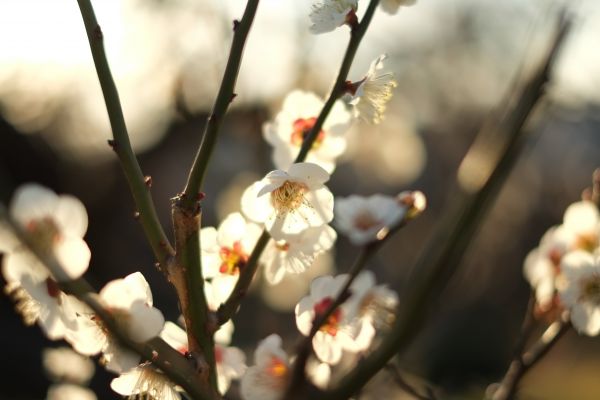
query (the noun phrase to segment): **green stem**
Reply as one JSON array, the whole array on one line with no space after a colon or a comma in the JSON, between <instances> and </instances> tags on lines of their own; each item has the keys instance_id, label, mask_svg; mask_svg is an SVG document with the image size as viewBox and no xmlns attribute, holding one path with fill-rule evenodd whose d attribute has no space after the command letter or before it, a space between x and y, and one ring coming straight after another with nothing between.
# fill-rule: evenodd
<instances>
[{"instance_id":1,"label":"green stem","mask_svg":"<svg viewBox=\"0 0 600 400\"><path fill-rule=\"evenodd\" d=\"M548 77L549 70L560 46L563 42L570 25L565 19L561 17L556 35L548 52L533 76L529 79L517 98L506 103L508 108L501 115L506 116L497 124L485 124L480 136L497 137L505 137L505 142L497 162L482 186L461 205L459 213L443 226L442 230L428 244L413 270L418 274L412 285L414 289L408 293L400 306L398 316L392 330L378 347L354 369L342 379L337 387L325 392L320 398L332 400L349 398L389 362L392 357L408 345L423 324L431 306L437 299L449 279L456 270L466 249L473 239L481 221L494 197L514 165L525 141L523 126L541 96Z\"/></svg>"},{"instance_id":2,"label":"green stem","mask_svg":"<svg viewBox=\"0 0 600 400\"><path fill-rule=\"evenodd\" d=\"M77 0L85 26L90 47L106 106L114 139L110 143L118 157L127 180L139 213L139 219L157 260L164 269L168 260L175 253L172 248L158 218L149 189L149 185L146 181L131 146L117 89L112 76L103 45L103 33L96 19L90 0Z\"/></svg>"},{"instance_id":3,"label":"green stem","mask_svg":"<svg viewBox=\"0 0 600 400\"><path fill-rule=\"evenodd\" d=\"M218 94L210 116L205 127L202 141L189 174L181 202L182 207L192 210L197 202L209 161L212 154L223 119L230 104L236 96L234 92L246 40L257 10L259 0L248 0L242 19L234 22L234 35L227 64Z\"/></svg>"},{"instance_id":4,"label":"green stem","mask_svg":"<svg viewBox=\"0 0 600 400\"><path fill-rule=\"evenodd\" d=\"M380 0L371 0L367 9L361 21L351 32L351 37L335 82L330 94L321 111L314 125L304 140L300 150L294 162L296 163L303 162L306 158L324 123L336 101L344 92L345 85L349 71L360 43L365 34L375 12L378 4Z\"/></svg>"},{"instance_id":5,"label":"green stem","mask_svg":"<svg viewBox=\"0 0 600 400\"><path fill-rule=\"evenodd\" d=\"M101 318L104 324L111 333L123 345L141 356L163 371L173 382L183 387L192 398L202 400L211 400L216 397L212 396L197 378L197 373L191 364L177 351L171 347L159 337L154 338L145 343L138 343L131 340L127 334L115 320L110 311L106 309L90 284L82 278L72 281L60 283L61 289L67 293L74 296L89 306L97 316ZM38 260L42 264L55 276L65 276L64 269L55 258L40 251L29 237L9 216L4 206L0 203L0 221L6 222L17 238Z\"/></svg>"}]
</instances>

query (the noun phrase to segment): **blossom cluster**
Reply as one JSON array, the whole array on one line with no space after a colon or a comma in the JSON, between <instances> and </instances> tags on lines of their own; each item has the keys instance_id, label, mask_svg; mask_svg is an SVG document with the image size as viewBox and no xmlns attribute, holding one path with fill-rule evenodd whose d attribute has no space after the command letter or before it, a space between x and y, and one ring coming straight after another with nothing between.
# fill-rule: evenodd
<instances>
[{"instance_id":1,"label":"blossom cluster","mask_svg":"<svg viewBox=\"0 0 600 400\"><path fill-rule=\"evenodd\" d=\"M570 318L573 325L579 332L587 335L594 336L600 333L600 215L597 205L590 201L583 200L572 204L566 209L562 224L550 228L543 236L538 246L529 253L524 264L524 275L535 292L537 314L544 315L560 313L565 310L570 312Z\"/></svg>"},{"instance_id":2,"label":"blossom cluster","mask_svg":"<svg viewBox=\"0 0 600 400\"><path fill-rule=\"evenodd\" d=\"M332 92L333 106L328 109L324 100L312 93L296 90L287 96L279 113L262 127L264 139L272 146L275 169L247 188L242 195L239 210L230 214L216 227L202 227L199 235L204 294L209 313L214 317L222 305L231 299L239 279L251 262L258 264L267 282L274 286L287 275L305 273L320 255L331 250L339 234L344 234L353 245L367 247L386 238L388 234L425 210L425 198L421 192L403 192L395 196L385 195L335 197L326 185L347 145L347 133L356 118L375 124L381 121L396 84L393 74L384 72L384 54L374 60L364 76L356 82L348 81ZM51 340L65 340L80 356L99 356L101 365L119 376L112 380L111 387L118 394L132 398L181 399L182 390L149 360L123 346L113 330L135 343L144 343L159 337L183 355L190 356L186 328L166 320L154 305L150 286L140 271L109 282L98 293L77 297L64 288L83 277L89 266L92 253L84 239L89 222L84 205L72 196L58 194L37 184L25 184L16 191L9 208L10 219L17 227L17 232L8 224L0 223L0 251L3 255L2 274L6 282L5 292L11 296L26 323L39 325ZM327 387L333 370L345 358L354 358L369 351L377 336L393 323L398 295L384 285L376 285L373 272L363 271L359 273L317 277L311 284L309 293L297 303L295 310L296 325L301 334L309 337L314 355L306 364L306 375L319 387ZM241 379L241 393L247 399L278 399L287 387L295 360L282 349L282 339L274 333L257 345L253 366L247 367L245 354L238 348L230 346L234 325L228 320L214 333L217 390L224 396L234 379ZM359 0L324 0L311 7L312 33L329 32L345 24L357 28ZM88 377L73 385L53 388L48 398L93 397L82 386ZM404 0L381 1L382 10L394 14L398 7L412 2ZM308 139L312 140L306 155L299 158ZM265 238L269 241L261 252L257 243Z\"/></svg>"}]
</instances>

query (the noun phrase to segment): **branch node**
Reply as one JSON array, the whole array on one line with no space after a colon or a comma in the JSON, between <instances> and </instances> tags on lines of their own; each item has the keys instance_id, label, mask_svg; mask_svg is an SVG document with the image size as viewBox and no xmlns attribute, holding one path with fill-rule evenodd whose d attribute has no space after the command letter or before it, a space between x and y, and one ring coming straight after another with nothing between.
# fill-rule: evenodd
<instances>
[{"instance_id":1,"label":"branch node","mask_svg":"<svg viewBox=\"0 0 600 400\"><path fill-rule=\"evenodd\" d=\"M150 176L145 176L144 178L144 182L147 187L150 188L152 187L152 177Z\"/></svg>"},{"instance_id":2,"label":"branch node","mask_svg":"<svg viewBox=\"0 0 600 400\"><path fill-rule=\"evenodd\" d=\"M237 31L238 28L240 24L240 21L236 19L234 19L233 22L233 30L234 32Z\"/></svg>"},{"instance_id":3,"label":"branch node","mask_svg":"<svg viewBox=\"0 0 600 400\"><path fill-rule=\"evenodd\" d=\"M134 211L133 216L134 219L137 220L140 218L140 212L138 211Z\"/></svg>"},{"instance_id":4,"label":"branch node","mask_svg":"<svg viewBox=\"0 0 600 400\"><path fill-rule=\"evenodd\" d=\"M115 140L111 139L107 140L108 145L110 146L113 151L117 151L116 150L117 145Z\"/></svg>"},{"instance_id":5,"label":"branch node","mask_svg":"<svg viewBox=\"0 0 600 400\"><path fill-rule=\"evenodd\" d=\"M97 24L93 31L93 35L94 39L101 41L103 40L103 33L99 24Z\"/></svg>"}]
</instances>

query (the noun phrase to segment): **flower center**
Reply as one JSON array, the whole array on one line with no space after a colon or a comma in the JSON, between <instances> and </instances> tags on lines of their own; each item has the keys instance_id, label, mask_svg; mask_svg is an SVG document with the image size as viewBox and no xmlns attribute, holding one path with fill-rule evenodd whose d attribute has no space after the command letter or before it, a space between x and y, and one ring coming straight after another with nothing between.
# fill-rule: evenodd
<instances>
[{"instance_id":1,"label":"flower center","mask_svg":"<svg viewBox=\"0 0 600 400\"><path fill-rule=\"evenodd\" d=\"M593 253L598 245L598 235L594 233L586 233L578 235L574 245L576 249L580 249L588 252Z\"/></svg>"},{"instance_id":2,"label":"flower center","mask_svg":"<svg viewBox=\"0 0 600 400\"><path fill-rule=\"evenodd\" d=\"M331 313L324 324L320 328L321 331L326 333L332 336L336 336L339 329L339 325L341 321L342 317L342 310L338 307ZM331 305L333 303L333 299L331 297L327 297L322 300L314 305L315 319L319 318L320 316L324 314Z\"/></svg>"},{"instance_id":3,"label":"flower center","mask_svg":"<svg viewBox=\"0 0 600 400\"><path fill-rule=\"evenodd\" d=\"M381 225L381 221L375 218L371 213L367 211L363 211L356 216L354 220L354 227L362 231L366 231Z\"/></svg>"},{"instance_id":4,"label":"flower center","mask_svg":"<svg viewBox=\"0 0 600 400\"><path fill-rule=\"evenodd\" d=\"M281 240L274 243L277 250L282 251L288 251L290 247L290 244L283 240Z\"/></svg>"},{"instance_id":5,"label":"flower center","mask_svg":"<svg viewBox=\"0 0 600 400\"><path fill-rule=\"evenodd\" d=\"M600 305L600 275L594 275L581 282L581 299L594 303L596 305Z\"/></svg>"},{"instance_id":6,"label":"flower center","mask_svg":"<svg viewBox=\"0 0 600 400\"><path fill-rule=\"evenodd\" d=\"M215 345L214 349L215 359L216 364L221 364L223 361L223 348L219 345Z\"/></svg>"},{"instance_id":7,"label":"flower center","mask_svg":"<svg viewBox=\"0 0 600 400\"><path fill-rule=\"evenodd\" d=\"M294 121L293 126L292 124L293 130L290 139L291 143L296 146L300 147L314 126L316 122L317 118L313 117L305 119L301 118ZM315 149L319 147L322 143L325 137L325 132L321 129L312 145L311 149Z\"/></svg>"},{"instance_id":8,"label":"flower center","mask_svg":"<svg viewBox=\"0 0 600 400\"><path fill-rule=\"evenodd\" d=\"M25 228L37 248L44 252L49 253L55 243L61 240L61 234L55 222L50 217L43 217L45 218L30 220L27 224Z\"/></svg>"},{"instance_id":9,"label":"flower center","mask_svg":"<svg viewBox=\"0 0 600 400\"><path fill-rule=\"evenodd\" d=\"M361 317L371 318L373 326L377 329L389 328L395 319L395 314L396 302L392 299L384 296L380 296L371 291L361 301L359 310Z\"/></svg>"},{"instance_id":10,"label":"flower center","mask_svg":"<svg viewBox=\"0 0 600 400\"><path fill-rule=\"evenodd\" d=\"M271 376L276 378L280 378L284 377L287 373L288 368L287 367L287 366L282 360L277 357L273 356L270 361L270 363L267 369L267 371Z\"/></svg>"},{"instance_id":11,"label":"flower center","mask_svg":"<svg viewBox=\"0 0 600 400\"><path fill-rule=\"evenodd\" d=\"M248 260L248 254L244 250L240 242L236 241L231 248L229 247L222 247L220 251L220 257L222 261L219 271L224 274L234 275L238 274L240 270L245 266Z\"/></svg>"},{"instance_id":12,"label":"flower center","mask_svg":"<svg viewBox=\"0 0 600 400\"><path fill-rule=\"evenodd\" d=\"M296 210L305 202L304 197L304 193L308 190L307 186L299 182L285 181L282 185L271 193L271 202L273 206L279 213L284 214Z\"/></svg>"}]
</instances>

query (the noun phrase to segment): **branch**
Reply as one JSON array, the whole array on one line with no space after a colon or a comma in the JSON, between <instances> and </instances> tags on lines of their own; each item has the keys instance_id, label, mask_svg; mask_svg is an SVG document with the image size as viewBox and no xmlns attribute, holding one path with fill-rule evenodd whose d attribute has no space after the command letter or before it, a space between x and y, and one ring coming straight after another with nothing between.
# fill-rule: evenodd
<instances>
[{"instance_id":1,"label":"branch","mask_svg":"<svg viewBox=\"0 0 600 400\"><path fill-rule=\"evenodd\" d=\"M103 323L115 338L124 346L148 360L163 371L172 381L185 389L187 393L195 399L204 400L210 400L214 399L201 384L197 378L197 373L190 363L177 351L171 347L159 337L154 338L145 343L138 343L131 340L127 334L114 319L110 311L106 309L90 284L85 279L81 278L76 280L60 283L61 290L74 296L87 305L102 319ZM66 276L63 268L54 257L48 255L38 249L35 243L31 241L29 237L9 216L4 205L0 204L0 220L6 222L15 235L19 242L23 244L39 262L45 266L54 276Z\"/></svg>"},{"instance_id":2,"label":"branch","mask_svg":"<svg viewBox=\"0 0 600 400\"><path fill-rule=\"evenodd\" d=\"M340 96L344 94L345 83L351 66L360 43L368 28L380 0L371 0L367 9L361 21L351 32L351 37L349 42L337 77L328 99L325 103L314 125L304 140L300 150L294 162L295 163L303 162L306 158L324 123L335 102Z\"/></svg>"},{"instance_id":3,"label":"branch","mask_svg":"<svg viewBox=\"0 0 600 400\"><path fill-rule=\"evenodd\" d=\"M506 107L498 123L495 117L486 123L478 136L504 138L498 159L490 173L484 177L482 184L461 204L459 212L451 219L442 225L442 229L431 240L426 247L413 270L417 275L411 285L414 289L408 293L405 300L400 304L398 317L391 331L376 350L359 363L357 367L342 379L337 388L325 392L321 398L330 400L347 399L388 363L391 358L408 345L423 324L429 311L450 278L458 267L464 253L471 242L490 204L514 165L526 139L522 128L543 93L543 89L548 79L549 70L570 27L569 21L563 16L558 23L557 32L547 53L534 74L527 82L516 98L506 103Z\"/></svg>"},{"instance_id":4,"label":"branch","mask_svg":"<svg viewBox=\"0 0 600 400\"><path fill-rule=\"evenodd\" d=\"M259 260L264 250L270 239L270 236L266 230L263 230L246 264L241 270L239 278L231 294L226 301L218 308L217 316L218 324L222 325L232 318L239 308L241 301L245 296L256 272L259 265Z\"/></svg>"},{"instance_id":5,"label":"branch","mask_svg":"<svg viewBox=\"0 0 600 400\"><path fill-rule=\"evenodd\" d=\"M398 367L392 363L388 363L385 367L392 375L395 381L403 390L417 399L422 400L437 400L433 395L432 389L428 387L427 390L428 394L426 395L420 394L419 391L404 379L400 372Z\"/></svg>"},{"instance_id":6,"label":"branch","mask_svg":"<svg viewBox=\"0 0 600 400\"><path fill-rule=\"evenodd\" d=\"M348 73L353 61L359 45L369 25L378 4L380 0L372 0L369 5L361 22L351 32L351 37L346 50L337 78L329 96L322 109L314 125L303 141L301 148L294 162L295 163L303 162L317 137L337 98L344 93L344 85L346 81ZM240 303L247 292L249 286L252 281L257 269L257 263L261 255L269 240L269 236L265 229L254 248L247 266L241 271L239 280L235 288L230 296L223 305L219 308L218 317L219 324L223 324L229 320L237 311Z\"/></svg>"},{"instance_id":7,"label":"branch","mask_svg":"<svg viewBox=\"0 0 600 400\"><path fill-rule=\"evenodd\" d=\"M193 210L198 200L198 195L201 189L208 163L213 151L222 122L229 105L234 99L236 95L234 91L246 40L258 6L259 0L248 0L243 16L240 21L235 20L233 25L234 35L227 64L218 94L211 114L205 127L201 144L196 155L193 165L189 174L184 192L181 197L181 206L189 211Z\"/></svg>"},{"instance_id":8,"label":"branch","mask_svg":"<svg viewBox=\"0 0 600 400\"><path fill-rule=\"evenodd\" d=\"M160 223L149 190L150 182L143 174L131 146L117 90L107 60L103 44L103 33L96 19L90 0L77 0L85 26L90 47L106 106L112 130L113 138L109 143L117 154L139 213L139 218L148 241L159 264L164 269L168 260L173 256L174 252Z\"/></svg>"},{"instance_id":9,"label":"branch","mask_svg":"<svg viewBox=\"0 0 600 400\"><path fill-rule=\"evenodd\" d=\"M492 400L509 400L513 399L517 391L519 382L528 371L539 361L543 358L554 345L571 327L570 322L563 320L559 320L550 325L536 343L526 352L522 354L518 354L511 363L507 372L504 377L503 381L493 394Z\"/></svg>"},{"instance_id":10,"label":"branch","mask_svg":"<svg viewBox=\"0 0 600 400\"><path fill-rule=\"evenodd\" d=\"M350 287L358 275L364 268L367 262L391 236L408 223L413 217L408 210L405 217L393 227L384 227L381 232L386 232L380 240L370 243L363 247L361 252L348 272L348 279L334 300L322 314L316 316L308 336L304 337L299 344L291 380L288 386L287 395L300 392L303 384L306 383L305 368L312 349L312 339L337 308L345 302L351 295Z\"/></svg>"}]
</instances>

